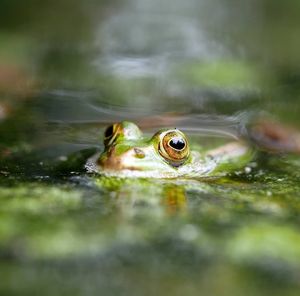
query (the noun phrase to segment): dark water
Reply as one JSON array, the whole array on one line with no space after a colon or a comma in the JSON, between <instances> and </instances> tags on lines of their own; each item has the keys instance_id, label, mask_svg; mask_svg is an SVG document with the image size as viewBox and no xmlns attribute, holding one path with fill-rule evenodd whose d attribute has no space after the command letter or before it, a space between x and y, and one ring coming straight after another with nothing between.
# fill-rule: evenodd
<instances>
[{"instance_id":1,"label":"dark water","mask_svg":"<svg viewBox=\"0 0 300 296\"><path fill-rule=\"evenodd\" d=\"M256 116L267 116L295 128L300 127L299 15L299 4L294 1L251 0L246 2L209 0L171 1L130 0L122 1L32 1L25 2L2 0L0 6L0 259L0 295L54 295L167 295L298 295L300 274L299 193L299 157L294 155L261 155L244 169L231 173L228 177L208 182L201 180L135 180L88 176L81 167L87 157L101 148L103 128L109 123L122 120L135 121L149 136L163 126L176 126L184 130L195 145L214 147L227 138L247 137L246 124Z\"/></svg>"}]
</instances>

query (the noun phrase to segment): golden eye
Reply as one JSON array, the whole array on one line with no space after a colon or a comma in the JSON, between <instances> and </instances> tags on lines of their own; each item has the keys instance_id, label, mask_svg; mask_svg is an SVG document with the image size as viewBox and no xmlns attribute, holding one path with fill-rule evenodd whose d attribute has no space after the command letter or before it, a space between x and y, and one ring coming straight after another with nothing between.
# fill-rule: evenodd
<instances>
[{"instance_id":1,"label":"golden eye","mask_svg":"<svg viewBox=\"0 0 300 296\"><path fill-rule=\"evenodd\" d=\"M184 134L181 132L177 130L173 130L162 133L160 137L159 148L159 153L168 161L169 161L171 165L175 166L179 166L185 162L189 155L189 148L187 140Z\"/></svg>"},{"instance_id":2,"label":"golden eye","mask_svg":"<svg viewBox=\"0 0 300 296\"><path fill-rule=\"evenodd\" d=\"M119 133L120 128L120 124L116 123L116 124L111 125L107 127L104 133L104 145L107 146L111 145L116 138Z\"/></svg>"}]
</instances>

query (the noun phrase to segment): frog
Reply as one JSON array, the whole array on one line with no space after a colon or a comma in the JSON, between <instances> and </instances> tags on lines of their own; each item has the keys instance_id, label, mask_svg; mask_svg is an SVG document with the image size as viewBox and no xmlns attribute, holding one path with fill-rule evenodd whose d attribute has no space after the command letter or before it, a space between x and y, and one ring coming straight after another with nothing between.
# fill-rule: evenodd
<instances>
[{"instance_id":1,"label":"frog","mask_svg":"<svg viewBox=\"0 0 300 296\"><path fill-rule=\"evenodd\" d=\"M88 173L95 173L100 175L120 177L172 179L183 178L211 178L223 176L234 170L241 169L255 157L256 152L254 148L243 140L237 140L231 141L219 147L206 151L199 151L191 148L189 137L184 132L177 128L164 128L159 130L150 137L145 136L141 130L135 123L128 121L123 121L109 125L105 130L103 137L104 150L100 153L97 153L89 158L85 166Z\"/></svg>"}]
</instances>

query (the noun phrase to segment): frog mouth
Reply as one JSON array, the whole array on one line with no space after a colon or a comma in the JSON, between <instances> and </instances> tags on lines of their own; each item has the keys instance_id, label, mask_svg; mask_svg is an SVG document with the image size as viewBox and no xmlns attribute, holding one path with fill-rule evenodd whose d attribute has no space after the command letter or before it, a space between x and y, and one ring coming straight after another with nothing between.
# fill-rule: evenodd
<instances>
[{"instance_id":1,"label":"frog mouth","mask_svg":"<svg viewBox=\"0 0 300 296\"><path fill-rule=\"evenodd\" d=\"M131 178L143 178L166 179L171 179L180 177L184 178L205 177L212 171L215 165L214 161L208 159L205 161L197 158L198 154L194 155L192 152L194 161L181 167L175 168L170 166L166 163L162 163L161 167L153 166L153 159L146 164L147 160L141 158L141 161L144 161L143 166L139 167L133 165L129 163L114 163L114 164L122 167L118 167L112 166L112 163L106 162L106 160L102 158L99 152L88 159L86 163L85 168L88 173L94 174L114 177ZM146 165L148 169L145 168ZM147 158L147 155L144 156Z\"/></svg>"}]
</instances>

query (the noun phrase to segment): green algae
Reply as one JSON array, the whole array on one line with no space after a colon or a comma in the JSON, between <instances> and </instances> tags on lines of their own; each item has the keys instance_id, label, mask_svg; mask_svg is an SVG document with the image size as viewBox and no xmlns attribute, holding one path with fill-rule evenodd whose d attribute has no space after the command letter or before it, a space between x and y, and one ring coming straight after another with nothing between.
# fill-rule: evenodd
<instances>
[{"instance_id":1,"label":"green algae","mask_svg":"<svg viewBox=\"0 0 300 296\"><path fill-rule=\"evenodd\" d=\"M176 275L176 271L188 274L193 278L191 292L201 287L209 291L214 290L204 283L208 276L220 273L215 282L220 286L224 285L234 294L243 289L246 281L252 282L253 286L249 291L271 291L276 294L288 287L290 295L295 295L299 288L298 277L300 271L299 234L299 187L296 177L287 173L281 163L278 163L282 174L271 172L266 166L263 174L258 166L250 172L237 172L228 177L207 182L195 180L161 180L114 178L79 175L68 178L62 185L51 185L47 181L37 182L26 182L13 187L1 186L0 191L1 208L0 245L1 256L6 263L2 269L15 270L17 278L29 270L45 286L49 283L43 275L36 274L40 269L53 280L54 272L65 276L68 283L67 291L72 291L74 283L64 272L72 266L78 276L82 276L90 265L90 276L97 278L96 273L126 272L129 283L140 271L149 275L155 273L153 280L164 279L181 289L184 285ZM287 172L293 164L296 174L297 161L284 159ZM119 290L112 280L108 285L101 281L96 285ZM24 283L22 287L29 292L31 288ZM120 285L126 287L125 279L120 280ZM7 284L0 284L1 289L7 288ZM262 278L267 278L261 287ZM232 285L238 279L239 284ZM11 278L8 271L6 277ZM159 283L163 291L164 285Z\"/></svg>"},{"instance_id":2,"label":"green algae","mask_svg":"<svg viewBox=\"0 0 300 296\"><path fill-rule=\"evenodd\" d=\"M299 126L299 38L299 18L296 1L264 1L257 6L254 0L247 4L200 1L184 5L150 2L137 4L130 1L119 5L118 1L48 1L32 1L26 2L4 0L1 7L0 60L4 66L0 70L0 136L0 295L179 295L299 295L300 285L300 217L300 162L298 156L262 154L239 170L221 178L178 180L120 179L85 174L84 166L86 159L101 148L100 129L107 123L123 116L152 115L152 109L163 117L163 112L178 113L232 114L249 109L266 110L292 125ZM200 151L217 147L222 140L197 135L192 138L191 146ZM14 69L23 76L24 81L34 80L34 88L15 93L23 83L17 79L7 83L8 73ZM85 120L99 124L82 124ZM77 19L81 28L73 24Z\"/></svg>"},{"instance_id":3,"label":"green algae","mask_svg":"<svg viewBox=\"0 0 300 296\"><path fill-rule=\"evenodd\" d=\"M299 246L300 207L299 160L296 156L262 154L243 168L232 172L225 177L205 179L180 179L160 180L108 177L84 173L85 159L96 152L93 147L66 156L59 151L52 157L45 157L45 151L19 150L1 160L4 169L0 177L0 255L1 261L0 274L7 280L0 283L0 291L28 294L34 293L39 285L49 293L62 293L62 290L51 285L57 278L64 277L66 285L65 293L83 294L101 289L109 294L112 290L119 294L121 289L126 289L125 295L141 294L147 286L151 292L155 282L162 296L166 290L174 290L174 296L186 290L188 295L196 295L199 289L208 293L218 293L222 286L229 295L238 295L247 288L246 295L262 295L266 293L296 295L299 289L300 259ZM202 151L213 146L215 142L203 141ZM20 282L20 288L15 287L14 281ZM193 148L200 145L193 143ZM115 274L109 279L108 274ZM150 282L144 281L147 276Z\"/></svg>"}]
</instances>

